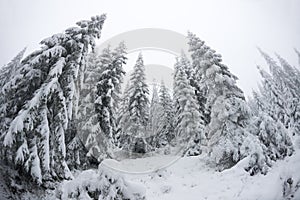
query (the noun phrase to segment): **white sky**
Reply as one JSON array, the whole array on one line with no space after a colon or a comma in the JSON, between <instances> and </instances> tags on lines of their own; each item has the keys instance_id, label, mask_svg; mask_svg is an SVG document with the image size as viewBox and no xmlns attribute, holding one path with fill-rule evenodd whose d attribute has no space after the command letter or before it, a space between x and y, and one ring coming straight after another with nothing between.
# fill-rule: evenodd
<instances>
[{"instance_id":1,"label":"white sky","mask_svg":"<svg viewBox=\"0 0 300 200\"><path fill-rule=\"evenodd\" d=\"M275 51L284 57L293 65L297 65L297 58L293 51L294 46L300 50L300 0L192 0L146 0L106 0L81 0L50 0L46 1L36 0L0 0L0 67L8 62L24 47L28 47L28 53L39 47L38 43L43 39L74 25L77 20L88 19L93 15L107 13L108 17L103 28L102 37L99 42L104 41L115 35L135 29L144 28L161 28L175 31L184 34L189 30L195 33L211 47L223 56L224 63L228 65L231 71L240 78L239 84L248 95L255 86L259 78L256 68L256 63L265 65L256 49L256 45L271 54ZM167 64L171 62L166 57L164 61L161 55L156 58L152 56L149 62L145 56L145 63Z\"/></svg>"}]
</instances>

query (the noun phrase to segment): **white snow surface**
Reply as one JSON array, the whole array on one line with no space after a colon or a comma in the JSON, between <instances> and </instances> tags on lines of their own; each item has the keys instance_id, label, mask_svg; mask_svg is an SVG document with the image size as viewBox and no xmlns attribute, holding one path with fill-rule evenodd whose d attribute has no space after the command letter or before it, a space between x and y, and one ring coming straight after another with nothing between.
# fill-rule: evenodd
<instances>
[{"instance_id":1,"label":"white snow surface","mask_svg":"<svg viewBox=\"0 0 300 200\"><path fill-rule=\"evenodd\" d=\"M117 161L113 159L107 159L105 160L100 164L119 172L123 173L128 174L126 173L133 174L142 174L151 173L158 170L167 168L168 167L174 163L181 158L178 156L159 155L155 156L142 158L130 159L125 159L121 161Z\"/></svg>"},{"instance_id":2,"label":"white snow surface","mask_svg":"<svg viewBox=\"0 0 300 200\"><path fill-rule=\"evenodd\" d=\"M112 160L104 160L98 169L109 166L119 169L111 171L117 176L121 176L133 186L136 185L136 192L145 191L145 197L149 200L198 200L202 199L215 200L219 199L226 200L254 200L258 199L269 200L273 200L288 199L283 197L283 184L289 177L293 178L294 185L300 182L300 151L298 150L294 155L283 160L276 162L267 175L259 174L251 177L244 169L248 162L248 158L245 158L232 168L220 172L216 171L209 165L205 156L189 157L181 158L171 165L165 168L147 173L135 173L134 170L138 172L150 170L155 162L163 164L174 160L174 156L159 156L144 158L128 159L120 161ZM84 177L85 171L75 175L77 181L81 181L80 177ZM293 200L300 199L300 190L296 190ZM89 170L88 173L93 173L97 174L97 170ZM135 189L131 187L130 190L134 191ZM130 169L130 171L125 172L123 171Z\"/></svg>"}]
</instances>

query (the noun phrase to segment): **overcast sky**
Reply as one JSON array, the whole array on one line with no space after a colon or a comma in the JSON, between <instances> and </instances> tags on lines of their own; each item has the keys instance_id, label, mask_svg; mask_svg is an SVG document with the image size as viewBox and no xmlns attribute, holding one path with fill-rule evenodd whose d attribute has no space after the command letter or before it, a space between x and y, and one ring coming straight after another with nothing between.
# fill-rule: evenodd
<instances>
[{"instance_id":1,"label":"overcast sky","mask_svg":"<svg viewBox=\"0 0 300 200\"><path fill-rule=\"evenodd\" d=\"M66 1L60 0L0 0L0 50L0 67L9 62L23 47L28 46L28 53L39 47L38 43L43 39L61 31L70 26L74 26L75 22L97 14L107 13L107 17L99 43L106 40L115 35L138 28L161 28L175 31L184 34L189 30L195 33L211 47L223 56L224 63L228 65L231 71L240 78L239 84L248 95L255 86L259 76L255 65L264 63L256 49L256 45L271 54L275 51L284 57L293 65L297 65L297 58L293 51L295 47L300 49L300 0L193 0L174 0L170 1L164 0L111 0L107 1L97 0L70 0ZM164 61L161 55L158 59L149 61L145 56L145 62L156 64L169 64L168 58Z\"/></svg>"}]
</instances>

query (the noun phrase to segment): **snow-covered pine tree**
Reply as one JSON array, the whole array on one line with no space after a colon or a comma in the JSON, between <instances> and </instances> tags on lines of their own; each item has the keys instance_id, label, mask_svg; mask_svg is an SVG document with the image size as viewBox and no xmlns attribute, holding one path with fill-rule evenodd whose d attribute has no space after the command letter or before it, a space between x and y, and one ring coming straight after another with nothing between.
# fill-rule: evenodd
<instances>
[{"instance_id":1,"label":"snow-covered pine tree","mask_svg":"<svg viewBox=\"0 0 300 200\"><path fill-rule=\"evenodd\" d=\"M149 92L148 86L146 83L145 68L142 55L140 52L132 73L130 81L131 81L129 91L130 95L129 96L129 111L130 115L129 120L129 126L127 130L127 133L130 137L131 142L129 143L131 147L129 147L130 151L136 152L145 151L145 149L136 146L137 140L142 141L138 143L143 143L143 146L146 145L143 136L145 134L148 121L149 113L149 102L148 98Z\"/></svg>"},{"instance_id":2,"label":"snow-covered pine tree","mask_svg":"<svg viewBox=\"0 0 300 200\"><path fill-rule=\"evenodd\" d=\"M194 90L192 86L190 86L189 81L186 74L183 69L183 68L179 67L175 68L174 85L174 93L177 95L174 95L174 100L176 109L175 116L175 135L177 143L183 145L184 150L184 154L191 155L198 155L201 153L200 146L200 141L203 137L204 124L200 116L199 110L195 94L194 95Z\"/></svg>"},{"instance_id":3,"label":"snow-covered pine tree","mask_svg":"<svg viewBox=\"0 0 300 200\"><path fill-rule=\"evenodd\" d=\"M104 49L101 55L99 64L102 69L100 76L96 84L97 89L96 90L95 111L98 117L100 127L102 132L108 140L107 141L107 152L117 143L117 139L116 135L117 131L116 122L117 109L119 100L120 90L121 84L125 73L122 67L125 62L127 58L125 56L126 52L126 48L124 43L120 43L118 47L113 51L110 50L110 46Z\"/></svg>"},{"instance_id":4,"label":"snow-covered pine tree","mask_svg":"<svg viewBox=\"0 0 300 200\"><path fill-rule=\"evenodd\" d=\"M50 179L62 179L71 177L66 161L66 143L65 138L73 139L65 133L76 118L76 107L80 88L79 81L82 72L85 65L86 56L91 45L93 49L95 45L95 39L100 37L102 27L106 17L105 15L101 15L77 23L78 27L69 28L63 33L54 35L42 41L42 48L34 52L28 56L22 61L22 65L19 70L19 76L14 76L6 85L5 89L14 89L16 94L9 100L12 104L6 109L10 112L6 114L13 119L4 135L4 145L12 150L15 157L15 163L25 169L37 183L41 183Z\"/></svg>"},{"instance_id":5,"label":"snow-covered pine tree","mask_svg":"<svg viewBox=\"0 0 300 200\"><path fill-rule=\"evenodd\" d=\"M221 55L217 54L194 34L189 32L188 37L189 50L194 64L196 62L199 67L197 72L201 78L201 82L207 89L207 97L206 108L211 108L210 113L210 122L206 128L206 132L208 140L209 154L213 160L221 170L232 166L244 157L240 153L240 148L246 136L245 128L250 116L249 110L242 91L237 87L236 83L237 77L230 73L227 66L221 63Z\"/></svg>"},{"instance_id":6,"label":"snow-covered pine tree","mask_svg":"<svg viewBox=\"0 0 300 200\"><path fill-rule=\"evenodd\" d=\"M160 108L159 117L158 126L158 130L156 134L156 143L158 147L161 147L166 145L170 143L174 138L175 137L174 132L174 121L173 123L174 118L174 114L173 103L168 89L165 85L163 81L162 80L159 92L159 100Z\"/></svg>"}]
</instances>

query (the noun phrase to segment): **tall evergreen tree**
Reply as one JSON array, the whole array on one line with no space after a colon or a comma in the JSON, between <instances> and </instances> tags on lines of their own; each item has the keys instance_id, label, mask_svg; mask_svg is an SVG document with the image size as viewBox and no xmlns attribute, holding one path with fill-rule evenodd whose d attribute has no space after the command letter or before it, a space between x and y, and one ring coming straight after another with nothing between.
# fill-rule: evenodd
<instances>
[{"instance_id":1,"label":"tall evergreen tree","mask_svg":"<svg viewBox=\"0 0 300 200\"><path fill-rule=\"evenodd\" d=\"M259 92L253 92L253 98L250 103L253 115L248 127L248 131L251 133L243 146L248 145L254 141L259 141L254 146L246 148L252 150L251 161L248 169L252 175L260 171L265 174L268 168L272 165L274 161L281 159L293 153L293 147L291 138L289 136L289 132L295 132L297 119L297 105L299 101L294 100L298 98L297 89L297 82L294 76L294 69L282 58L278 54L277 57L281 65L280 67L271 57L261 50L259 50L269 66L270 74L260 67L258 67L260 73L263 79L261 84L259 86ZM250 139L251 135L257 137Z\"/></svg>"},{"instance_id":2,"label":"tall evergreen tree","mask_svg":"<svg viewBox=\"0 0 300 200\"><path fill-rule=\"evenodd\" d=\"M131 137L132 140L135 140L135 138L143 138L142 136L145 134L148 121L149 113L149 102L148 98L149 92L148 87L146 83L145 68L143 61L142 53L140 53L136 62L133 73L131 75L131 82L129 92L130 93L129 100L129 107L128 105L130 115L129 120L130 118L130 123L127 132ZM145 141L143 141L143 145L145 145Z\"/></svg>"},{"instance_id":3,"label":"tall evergreen tree","mask_svg":"<svg viewBox=\"0 0 300 200\"><path fill-rule=\"evenodd\" d=\"M77 23L78 27L69 28L63 33L54 35L51 37L43 40L41 49L32 53L23 60L19 76L14 76L7 85L7 90L14 90L14 96L10 99L6 100L12 103L7 107L8 112L7 115L13 119L4 135L4 145L12 151L15 155L15 163L20 164L32 177L36 182L41 183L49 179L61 179L71 177L66 161L66 138L73 139L67 133L68 129L73 126L76 119L77 109L76 105L79 98L80 84L80 78L85 65L86 56L91 45L93 49L95 45L95 38L99 38L104 21L106 17L103 15L90 18L92 20L85 20Z\"/></svg>"},{"instance_id":4,"label":"tall evergreen tree","mask_svg":"<svg viewBox=\"0 0 300 200\"><path fill-rule=\"evenodd\" d=\"M129 91L130 87L130 82L128 81L123 92L120 102L120 105L119 105L117 114L118 134L120 137L119 145L117 146L121 147L129 143L125 141L128 140L128 135L126 134L130 124L130 118L129 105L130 95Z\"/></svg>"},{"instance_id":5,"label":"tall evergreen tree","mask_svg":"<svg viewBox=\"0 0 300 200\"><path fill-rule=\"evenodd\" d=\"M221 63L221 56L204 44L196 35L189 33L188 35L189 43L189 49L193 62L199 66L197 74L198 73L201 78L201 82L207 89L207 96L206 107L211 108L210 113L210 123L207 125L206 130L209 148L209 154L217 165L221 168L226 168L231 166L238 162L243 157L240 153L240 147L246 136L244 129L246 126L250 116L248 107L245 101L243 93L237 86L236 83L237 77L230 73L227 66Z\"/></svg>"},{"instance_id":6,"label":"tall evergreen tree","mask_svg":"<svg viewBox=\"0 0 300 200\"><path fill-rule=\"evenodd\" d=\"M184 52L182 52L180 57L179 58L179 63L178 63L185 72L189 81L190 85L193 87L194 91L197 101L201 118L207 126L210 120L210 108L205 107L207 101L206 97L207 89L203 83L201 82L202 80L201 73L198 72L201 67L198 62L194 59L192 63L190 62L188 58Z\"/></svg>"},{"instance_id":7,"label":"tall evergreen tree","mask_svg":"<svg viewBox=\"0 0 300 200\"><path fill-rule=\"evenodd\" d=\"M158 127L157 138L158 142L157 143L158 147L160 147L170 143L174 138L175 137L174 132L174 123L173 125L174 116L173 103L168 89L165 85L163 81L162 80L161 85L159 92L159 99L160 109L159 116Z\"/></svg>"},{"instance_id":8,"label":"tall evergreen tree","mask_svg":"<svg viewBox=\"0 0 300 200\"><path fill-rule=\"evenodd\" d=\"M113 148L113 146L117 141L116 135L117 131L116 122L117 108L119 100L120 90L121 84L125 73L122 67L126 60L125 53L125 47L124 43L120 43L120 45L112 52L109 47L103 50L100 60L101 68L103 69L101 74L98 80L97 85L95 105L95 110L98 117L99 122L101 130L108 139L108 148Z\"/></svg>"},{"instance_id":9,"label":"tall evergreen tree","mask_svg":"<svg viewBox=\"0 0 300 200\"><path fill-rule=\"evenodd\" d=\"M79 130L81 134L79 135L85 146L88 152L88 156L95 156L97 159L103 153L101 148L103 139L99 137L101 131L100 128L98 118L95 111L96 88L96 84L100 75L102 71L100 64L99 53L98 51L94 51L89 54L88 58L88 62L84 73L84 77L82 86L81 90L81 94L78 111L78 116Z\"/></svg>"},{"instance_id":10,"label":"tall evergreen tree","mask_svg":"<svg viewBox=\"0 0 300 200\"><path fill-rule=\"evenodd\" d=\"M158 93L158 86L154 79L152 90L152 95L149 110L149 116L148 131L151 133L147 136L150 136L157 135L159 126L158 125L161 120L160 115L161 110L159 94Z\"/></svg>"},{"instance_id":11,"label":"tall evergreen tree","mask_svg":"<svg viewBox=\"0 0 300 200\"><path fill-rule=\"evenodd\" d=\"M190 85L186 74L182 67L175 68L174 85L174 100L176 109L175 118L176 123L175 124L175 129L176 139L179 144L188 145L184 152L184 155L188 151L188 155L198 155L201 153L200 146L200 141L203 137L204 124L200 116L198 105L195 97L194 90Z\"/></svg>"}]
</instances>

